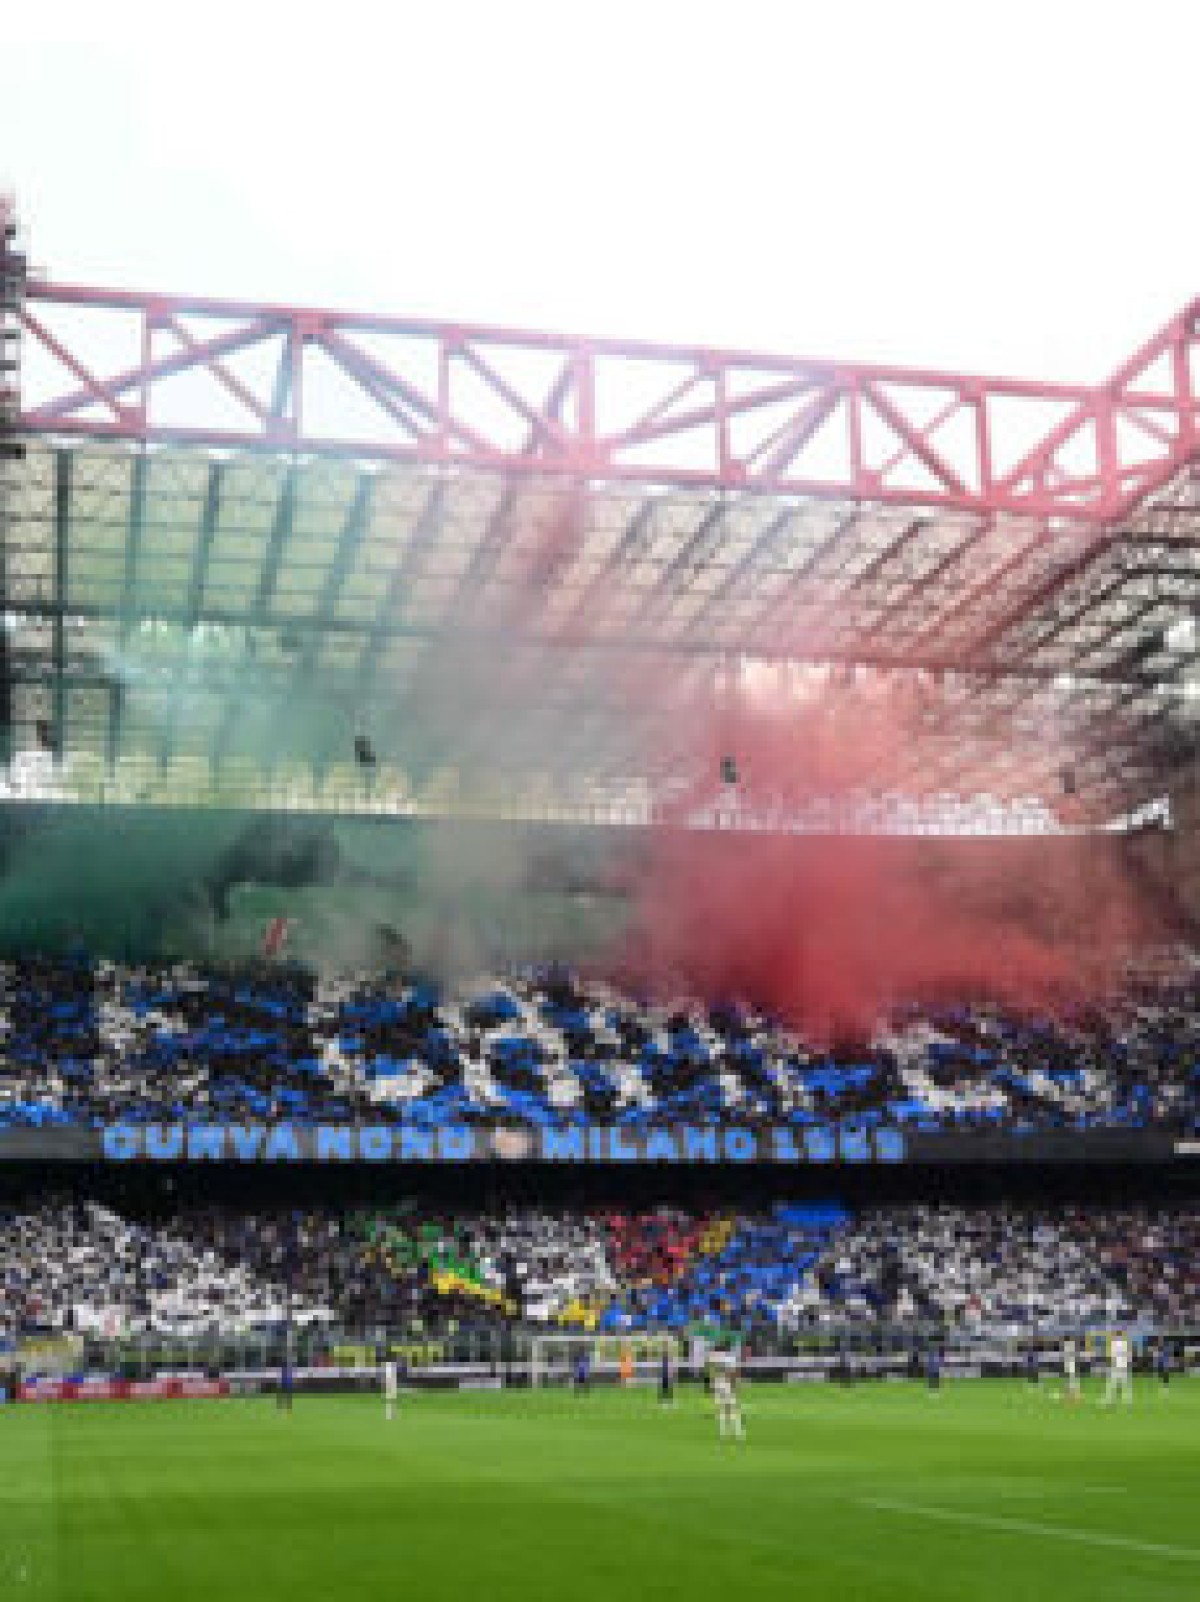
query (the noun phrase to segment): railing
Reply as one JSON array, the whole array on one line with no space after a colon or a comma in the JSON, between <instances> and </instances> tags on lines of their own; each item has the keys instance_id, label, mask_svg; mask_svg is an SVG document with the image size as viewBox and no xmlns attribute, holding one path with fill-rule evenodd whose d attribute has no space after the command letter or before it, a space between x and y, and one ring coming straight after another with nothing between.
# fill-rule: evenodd
<instances>
[{"instance_id":1,"label":"railing","mask_svg":"<svg viewBox=\"0 0 1200 1602\"><path fill-rule=\"evenodd\" d=\"M621 1346L644 1344L650 1331L602 1334L537 1327L457 1329L431 1333L412 1327L374 1326L357 1330L293 1329L290 1338L283 1329L250 1334L208 1334L186 1337L151 1335L85 1339L82 1358L86 1369L132 1380L183 1372L217 1374L278 1372L287 1360L296 1371L371 1382L384 1357L398 1361L406 1373L417 1379L453 1378L465 1370L489 1371L499 1379L527 1379L538 1336L577 1334L581 1344L601 1341L612 1347L613 1367ZM740 1351L745 1371L773 1373L792 1367L833 1378L875 1377L921 1371L931 1349L940 1352L948 1371L1025 1371L1032 1356L1042 1368L1058 1367L1064 1339L1075 1339L1085 1364L1101 1359L1109 1325L1064 1323L1051 1326L983 1326L967 1330L927 1322L857 1323L791 1331L759 1326L740 1332ZM1135 1341L1149 1352L1167 1342L1180 1359L1200 1359L1200 1323L1142 1321L1134 1326ZM686 1366L712 1333L674 1331Z\"/></svg>"}]
</instances>

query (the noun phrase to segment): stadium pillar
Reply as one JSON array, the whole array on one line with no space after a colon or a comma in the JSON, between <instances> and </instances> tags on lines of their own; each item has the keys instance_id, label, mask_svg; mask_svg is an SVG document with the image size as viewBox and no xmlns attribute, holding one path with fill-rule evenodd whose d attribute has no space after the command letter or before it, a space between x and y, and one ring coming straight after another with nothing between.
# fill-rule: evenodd
<instances>
[{"instance_id":1,"label":"stadium pillar","mask_svg":"<svg viewBox=\"0 0 1200 1602\"><path fill-rule=\"evenodd\" d=\"M65 757L67 709L66 686L66 625L68 578L72 453L67 449L59 449L55 456L54 516L55 522L53 642L52 647L52 741L53 759L56 766L61 766Z\"/></svg>"},{"instance_id":2,"label":"stadium pillar","mask_svg":"<svg viewBox=\"0 0 1200 1602\"><path fill-rule=\"evenodd\" d=\"M24 294L26 263L17 246L17 229L11 201L0 196L0 602L7 611L8 499L24 450L16 432L21 409L20 359L21 353L21 328L19 315ZM12 664L7 628L0 625L0 764L9 765L13 750L14 718Z\"/></svg>"}]
</instances>

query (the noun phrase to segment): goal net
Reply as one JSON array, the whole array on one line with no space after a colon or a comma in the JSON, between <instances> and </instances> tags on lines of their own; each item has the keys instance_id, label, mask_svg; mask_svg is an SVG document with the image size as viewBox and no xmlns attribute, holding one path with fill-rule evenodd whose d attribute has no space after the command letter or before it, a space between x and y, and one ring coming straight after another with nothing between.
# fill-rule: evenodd
<instances>
[{"instance_id":1,"label":"goal net","mask_svg":"<svg viewBox=\"0 0 1200 1602\"><path fill-rule=\"evenodd\" d=\"M663 1352L670 1353L672 1373L679 1374L681 1345L675 1335L642 1333L623 1335L570 1334L556 1333L533 1336L530 1353L530 1383L535 1386L571 1383L575 1378L581 1359L585 1359L590 1379L619 1380L625 1372L635 1381L656 1381L660 1375Z\"/></svg>"}]
</instances>

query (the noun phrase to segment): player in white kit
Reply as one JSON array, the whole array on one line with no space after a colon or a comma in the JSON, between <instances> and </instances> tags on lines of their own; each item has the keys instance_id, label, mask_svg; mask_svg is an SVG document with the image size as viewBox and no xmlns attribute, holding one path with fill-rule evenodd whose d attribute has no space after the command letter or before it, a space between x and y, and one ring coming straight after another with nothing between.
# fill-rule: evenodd
<instances>
[{"instance_id":1,"label":"player in white kit","mask_svg":"<svg viewBox=\"0 0 1200 1602\"><path fill-rule=\"evenodd\" d=\"M1119 1330L1112 1337L1109 1344L1109 1365L1107 1382L1103 1400L1103 1405L1111 1405L1119 1396L1128 1405L1132 1403L1132 1379L1131 1375L1132 1349L1130 1338Z\"/></svg>"},{"instance_id":2,"label":"player in white kit","mask_svg":"<svg viewBox=\"0 0 1200 1602\"><path fill-rule=\"evenodd\" d=\"M398 1372L397 1365L394 1360L387 1359L382 1366L382 1385L386 1419L390 1421L394 1420L398 1393Z\"/></svg>"},{"instance_id":3,"label":"player in white kit","mask_svg":"<svg viewBox=\"0 0 1200 1602\"><path fill-rule=\"evenodd\" d=\"M731 1350L719 1350L712 1353L710 1360L710 1380L712 1396L716 1410L720 1437L733 1436L739 1439L745 1439L744 1427L736 1390L737 1368L737 1354Z\"/></svg>"},{"instance_id":4,"label":"player in white kit","mask_svg":"<svg viewBox=\"0 0 1200 1602\"><path fill-rule=\"evenodd\" d=\"M1066 1399L1071 1402L1078 1402L1081 1398L1081 1390L1078 1369L1078 1354L1077 1343L1073 1337L1069 1337L1064 1341L1062 1352Z\"/></svg>"}]
</instances>

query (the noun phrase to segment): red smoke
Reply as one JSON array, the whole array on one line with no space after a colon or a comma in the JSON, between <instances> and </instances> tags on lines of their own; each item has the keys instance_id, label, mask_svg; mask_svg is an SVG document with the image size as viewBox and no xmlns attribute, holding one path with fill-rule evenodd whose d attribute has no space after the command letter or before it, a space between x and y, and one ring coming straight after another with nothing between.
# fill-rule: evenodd
<instances>
[{"instance_id":1,"label":"red smoke","mask_svg":"<svg viewBox=\"0 0 1200 1602\"><path fill-rule=\"evenodd\" d=\"M833 836L751 837L664 828L657 833L634 893L636 914L620 967L655 991L750 1002L822 1036L863 1032L895 1005L914 1000L988 995L1018 1006L1044 1006L1078 995L1093 995L1108 982L1146 922L1111 843L1086 837L938 839Z\"/></svg>"},{"instance_id":2,"label":"red smoke","mask_svg":"<svg viewBox=\"0 0 1200 1602\"><path fill-rule=\"evenodd\" d=\"M693 707L691 724L680 731L681 747L693 754L695 779L655 832L631 890L635 912L619 965L623 976L659 993L751 1002L821 1036L862 1033L895 1006L911 1000L990 996L1012 1005L1045 1007L1076 996L1093 996L1111 981L1134 945L1150 933L1153 921L1128 876L1119 846L1111 837L1089 835L969 838L836 834L757 834L683 826L698 805L719 798L722 757L737 764L737 787L724 793L750 807L783 813L819 798L838 804L901 786L911 795L935 769L940 748L929 732L930 708L912 683L855 685L837 675L784 707L766 697L755 707L742 690ZM1014 794L1036 794L1032 753L1027 781L1015 754Z\"/></svg>"},{"instance_id":3,"label":"red smoke","mask_svg":"<svg viewBox=\"0 0 1200 1602\"><path fill-rule=\"evenodd\" d=\"M1015 1004L1045 1005L1072 994L1095 995L1150 924L1110 838L945 838L763 833L695 828L697 814L726 795L770 826L824 805L847 812L893 797L934 799L945 790L974 794L1003 775L998 802L1056 794L1077 755L1049 697L1037 691L994 698L990 711L953 674L893 673L730 658L719 664L720 643L702 639L714 656L634 648L665 633L667 593L613 578L613 563L586 562L587 507L562 485L530 509L518 502L501 519L480 571L503 578L502 621L514 638L549 639L570 648L560 669L537 650L505 661L457 640L438 659L438 697L425 696L426 719L444 724L446 750L455 749L466 717L511 728L523 761L532 768L589 774L588 719L599 720L601 779L648 775L659 824L624 887L632 903L630 926L613 963L624 980L660 993L749 1001L819 1034L862 1031L895 1004L931 997L989 994ZM823 602L805 578L803 613L782 601L769 607L773 650L836 654L862 635L851 591L834 580ZM539 706L562 692L561 677L585 734L577 744L538 750ZM719 615L704 560L689 541L689 560L667 574L693 615ZM635 542L623 558L642 571L654 562ZM720 777L725 758L736 766L736 785L725 791Z\"/></svg>"}]
</instances>

